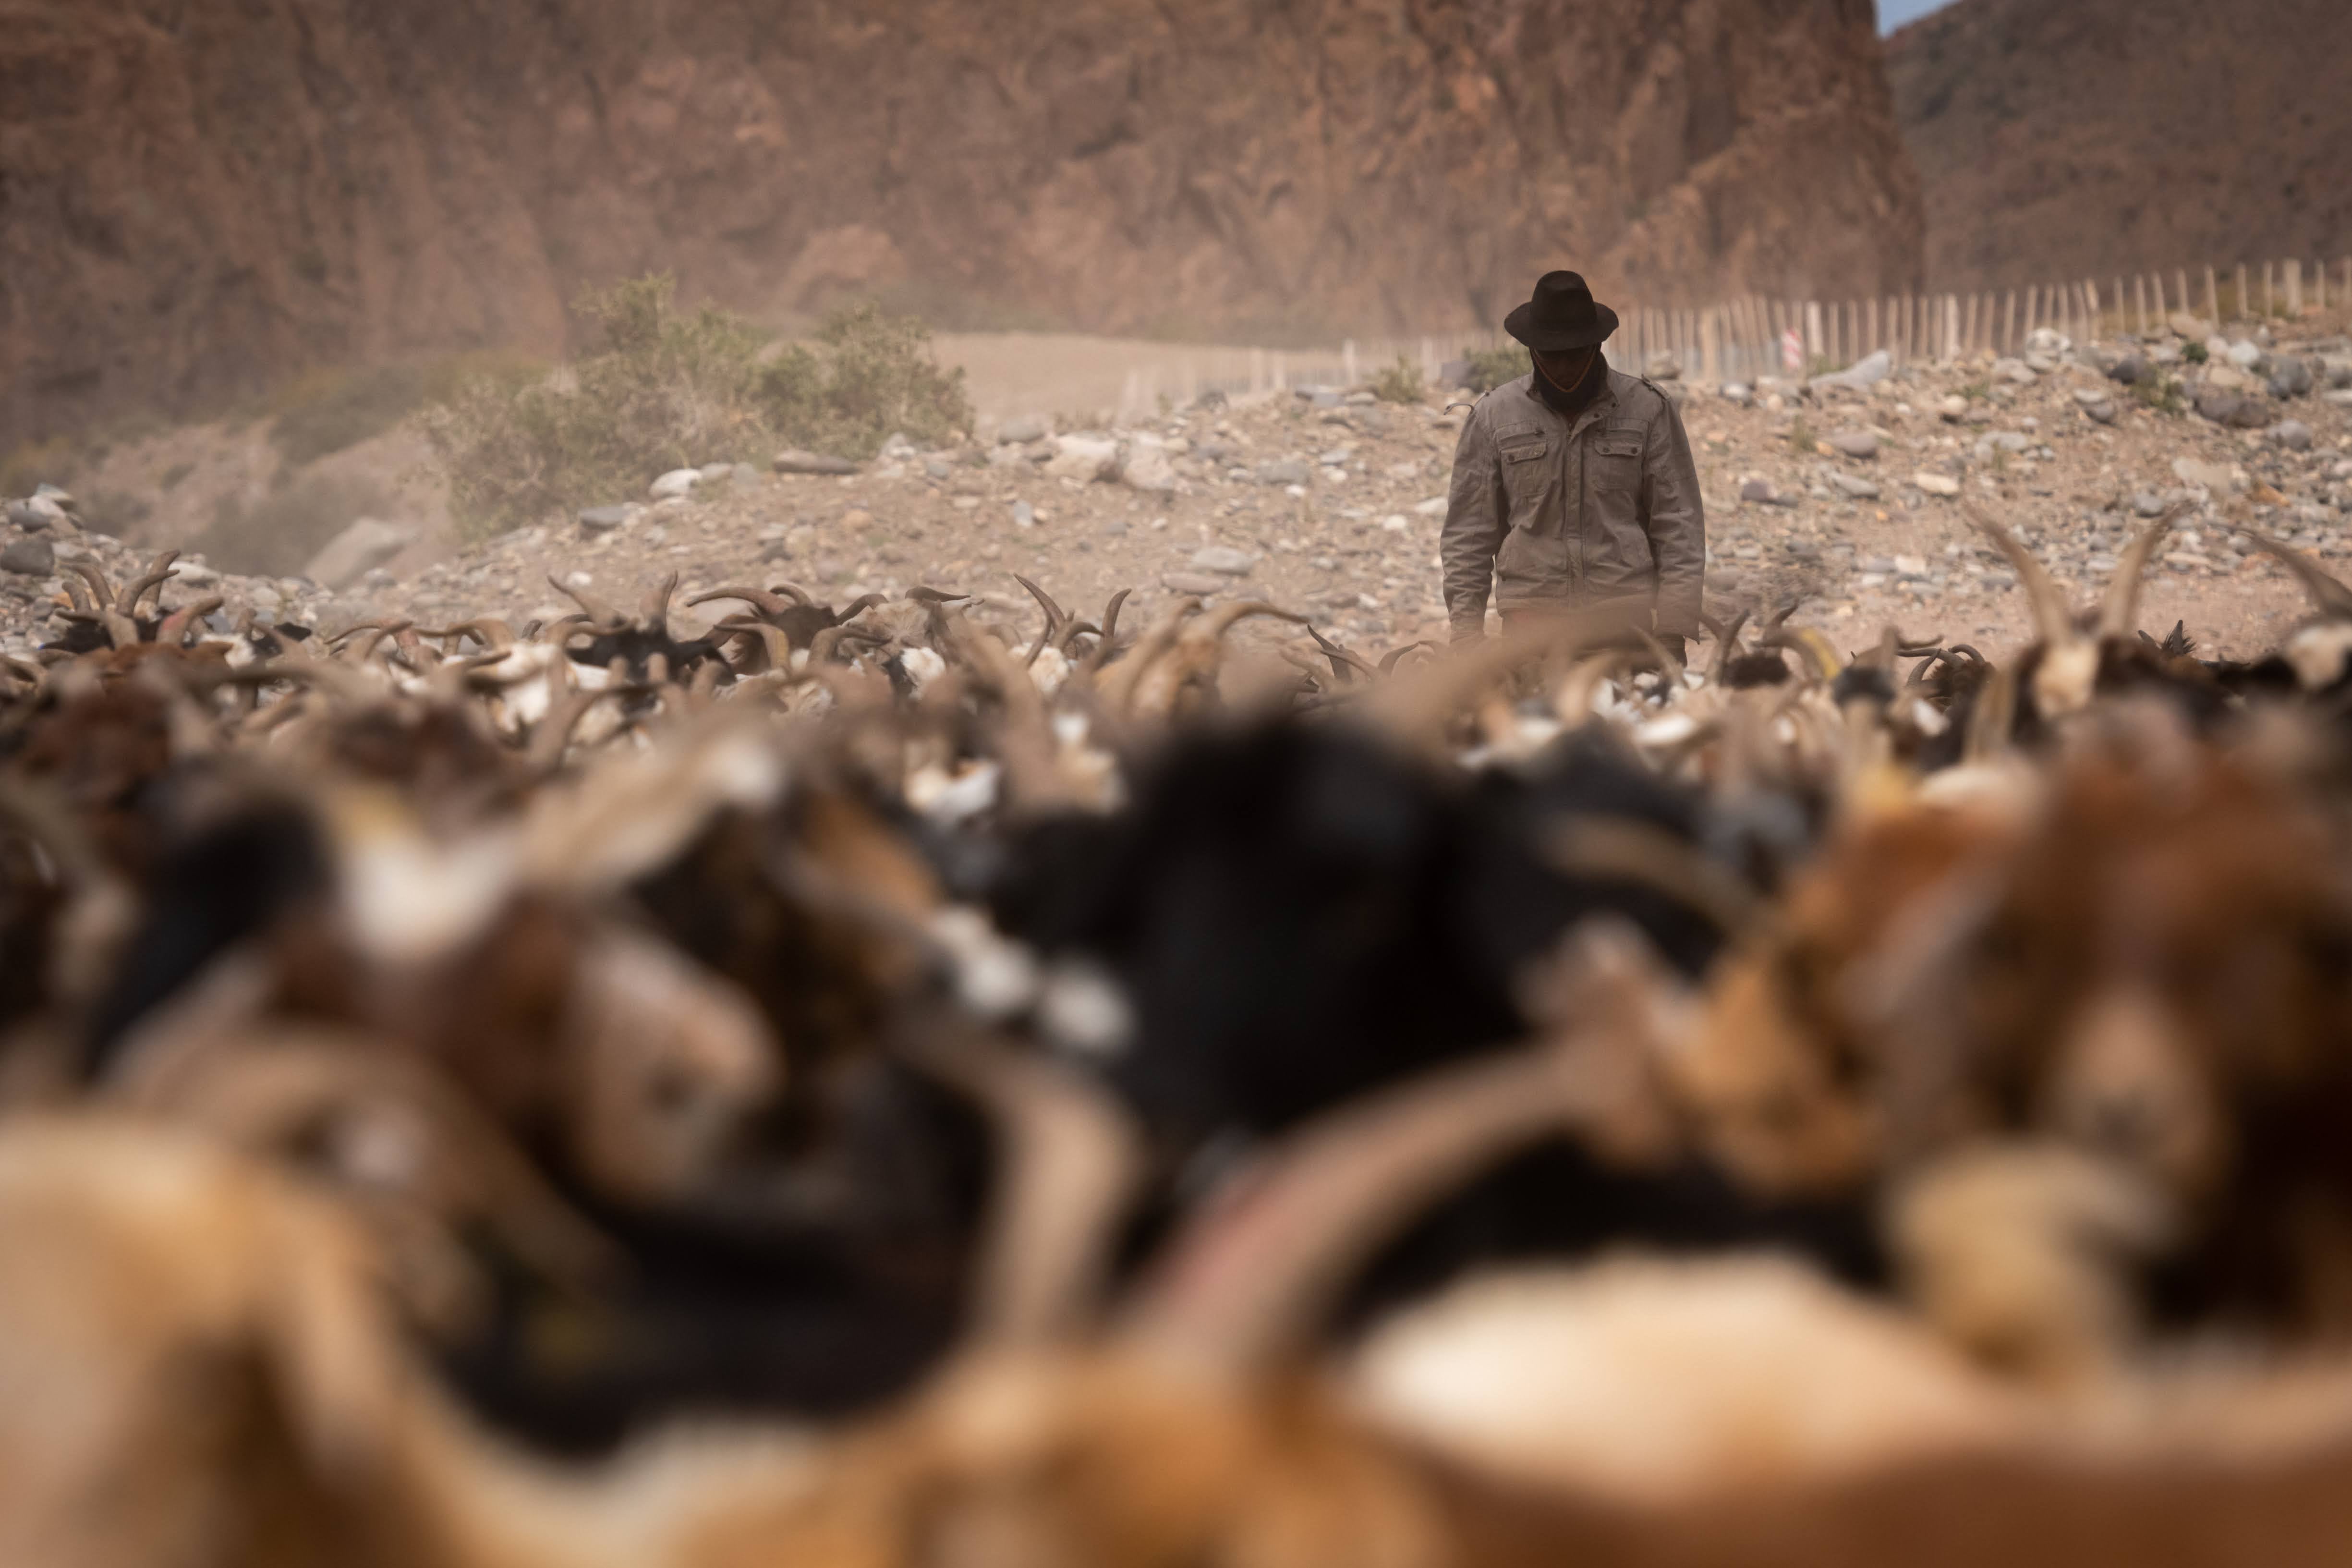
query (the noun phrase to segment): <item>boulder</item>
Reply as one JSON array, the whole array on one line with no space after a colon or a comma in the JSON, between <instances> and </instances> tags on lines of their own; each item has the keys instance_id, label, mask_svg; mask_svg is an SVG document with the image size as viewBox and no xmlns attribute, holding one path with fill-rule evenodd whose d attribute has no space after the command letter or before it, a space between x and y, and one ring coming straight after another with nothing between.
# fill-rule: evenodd
<instances>
[{"instance_id":1,"label":"boulder","mask_svg":"<svg viewBox=\"0 0 2352 1568\"><path fill-rule=\"evenodd\" d=\"M1070 479L1084 483L1116 477L1120 457L1119 442L1107 437L1091 435L1065 435L1054 443L1054 453L1044 465L1045 472L1055 477Z\"/></svg>"},{"instance_id":2,"label":"boulder","mask_svg":"<svg viewBox=\"0 0 2352 1568\"><path fill-rule=\"evenodd\" d=\"M1118 461L1118 479L1128 487L1146 493L1172 494L1178 487L1172 456L1164 443L1153 437L1139 436L1129 438Z\"/></svg>"},{"instance_id":3,"label":"boulder","mask_svg":"<svg viewBox=\"0 0 2352 1568\"><path fill-rule=\"evenodd\" d=\"M387 562L417 541L417 531L408 525L364 517L352 522L316 552L303 567L299 574L329 589L341 589L355 584L369 571Z\"/></svg>"},{"instance_id":4,"label":"boulder","mask_svg":"<svg viewBox=\"0 0 2352 1568\"><path fill-rule=\"evenodd\" d=\"M1840 387L1856 391L1864 391L1885 379L1891 371L1891 356L1883 349L1869 355L1843 370L1814 377L1809 384L1815 389Z\"/></svg>"},{"instance_id":5,"label":"boulder","mask_svg":"<svg viewBox=\"0 0 2352 1568\"><path fill-rule=\"evenodd\" d=\"M56 570L55 549L46 538L26 537L12 542L0 551L0 572L24 576L47 577Z\"/></svg>"}]
</instances>

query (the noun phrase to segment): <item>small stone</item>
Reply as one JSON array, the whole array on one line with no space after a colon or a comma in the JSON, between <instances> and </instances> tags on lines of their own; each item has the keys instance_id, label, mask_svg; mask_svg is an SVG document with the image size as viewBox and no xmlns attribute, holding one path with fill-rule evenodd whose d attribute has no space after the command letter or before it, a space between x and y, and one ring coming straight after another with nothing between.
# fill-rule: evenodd
<instances>
[{"instance_id":1,"label":"small stone","mask_svg":"<svg viewBox=\"0 0 2352 1568\"><path fill-rule=\"evenodd\" d=\"M728 477L730 482L739 489L755 489L761 477L756 467L749 463L738 462L730 467Z\"/></svg>"},{"instance_id":2,"label":"small stone","mask_svg":"<svg viewBox=\"0 0 2352 1568\"><path fill-rule=\"evenodd\" d=\"M1958 479L1949 476L1923 470L1912 475L1911 482L1915 488L1926 493L1942 497L1956 497L1960 493L1961 486Z\"/></svg>"},{"instance_id":3,"label":"small stone","mask_svg":"<svg viewBox=\"0 0 2352 1568\"><path fill-rule=\"evenodd\" d=\"M699 466L698 472L702 482L713 482L731 478L734 465L730 462L715 461Z\"/></svg>"},{"instance_id":4,"label":"small stone","mask_svg":"<svg viewBox=\"0 0 2352 1568\"><path fill-rule=\"evenodd\" d=\"M2001 358L1995 361L1991 373L1993 378L2020 385L2032 385L2038 380L2038 375L2031 367L2020 360L2012 358Z\"/></svg>"},{"instance_id":5,"label":"small stone","mask_svg":"<svg viewBox=\"0 0 2352 1568\"><path fill-rule=\"evenodd\" d=\"M2135 384L2146 374L2147 366L2145 358L2135 351L2119 355L2106 368L2106 374L2111 380L2122 384Z\"/></svg>"},{"instance_id":6,"label":"small stone","mask_svg":"<svg viewBox=\"0 0 2352 1568\"><path fill-rule=\"evenodd\" d=\"M2161 515L2166 509L2167 503L2164 496L2152 492L2139 492L2133 497L2131 504L2135 514L2143 519L2152 519Z\"/></svg>"},{"instance_id":7,"label":"small stone","mask_svg":"<svg viewBox=\"0 0 2352 1568\"><path fill-rule=\"evenodd\" d=\"M1246 576L1254 570L1256 558L1233 547L1211 545L1195 552L1189 563L1196 569L1238 576Z\"/></svg>"},{"instance_id":8,"label":"small stone","mask_svg":"<svg viewBox=\"0 0 2352 1568\"><path fill-rule=\"evenodd\" d=\"M1828 438L1828 445L1842 455L1857 459L1874 459L1879 451L1878 437L1867 431L1848 431L1834 434Z\"/></svg>"},{"instance_id":9,"label":"small stone","mask_svg":"<svg viewBox=\"0 0 2352 1568\"><path fill-rule=\"evenodd\" d=\"M1163 586L1180 594L1204 596L1224 591L1230 584L1220 578L1185 573L1170 573L1160 578Z\"/></svg>"},{"instance_id":10,"label":"small stone","mask_svg":"<svg viewBox=\"0 0 2352 1568\"><path fill-rule=\"evenodd\" d=\"M1016 529L1026 530L1035 526L1036 519L1034 508L1025 500L1015 500L1011 507L1011 521Z\"/></svg>"},{"instance_id":11,"label":"small stone","mask_svg":"<svg viewBox=\"0 0 2352 1568\"><path fill-rule=\"evenodd\" d=\"M1166 445L1152 437L1138 437L1129 441L1118 464L1118 478L1129 488L1152 494L1171 494L1177 489L1178 480L1173 460Z\"/></svg>"},{"instance_id":12,"label":"small stone","mask_svg":"<svg viewBox=\"0 0 2352 1568\"><path fill-rule=\"evenodd\" d=\"M1814 377L1809 384L1815 389L1841 387L1858 392L1865 392L1886 377L1891 373L1891 357L1883 350L1866 356L1843 371Z\"/></svg>"},{"instance_id":13,"label":"small stone","mask_svg":"<svg viewBox=\"0 0 2352 1568\"><path fill-rule=\"evenodd\" d=\"M1271 486L1306 485L1312 477L1312 468L1305 461L1286 459L1267 462L1260 465L1257 470L1257 479L1262 484Z\"/></svg>"},{"instance_id":14,"label":"small stone","mask_svg":"<svg viewBox=\"0 0 2352 1568\"><path fill-rule=\"evenodd\" d=\"M2238 392L2210 384L2199 389L2195 400L2196 410L2203 417L2216 424L2228 425L2236 420L2245 409L2246 401Z\"/></svg>"},{"instance_id":15,"label":"small stone","mask_svg":"<svg viewBox=\"0 0 2352 1568\"><path fill-rule=\"evenodd\" d=\"M666 472L654 480L649 488L650 496L656 500L687 497L702 479L701 470L691 468L679 468Z\"/></svg>"},{"instance_id":16,"label":"small stone","mask_svg":"<svg viewBox=\"0 0 2352 1568\"><path fill-rule=\"evenodd\" d=\"M1677 381L1682 376L1682 366L1677 357L1668 352L1651 356L1645 368L1645 373L1650 379L1660 381Z\"/></svg>"},{"instance_id":17,"label":"small stone","mask_svg":"<svg viewBox=\"0 0 2352 1568\"><path fill-rule=\"evenodd\" d=\"M1880 486L1874 481L1840 470L1832 470L1827 475L1832 486L1849 498L1859 500L1877 499L1881 493Z\"/></svg>"},{"instance_id":18,"label":"small stone","mask_svg":"<svg viewBox=\"0 0 2352 1568\"><path fill-rule=\"evenodd\" d=\"M1449 509L1449 498L1441 496L1427 499L1415 504L1412 510L1418 515L1425 517L1444 516Z\"/></svg>"},{"instance_id":19,"label":"small stone","mask_svg":"<svg viewBox=\"0 0 2352 1568\"><path fill-rule=\"evenodd\" d=\"M2182 457L2175 459L2171 466L2176 476L2184 485L2205 489L2210 495L2220 497L2233 494L2242 488L2232 469L2225 466L2205 462L2192 458Z\"/></svg>"},{"instance_id":20,"label":"small stone","mask_svg":"<svg viewBox=\"0 0 2352 1568\"><path fill-rule=\"evenodd\" d=\"M2273 427L2270 433L2273 442L2287 450L2299 452L2309 451L2313 445L2313 433L2303 421L2288 419Z\"/></svg>"},{"instance_id":21,"label":"small stone","mask_svg":"<svg viewBox=\"0 0 2352 1568\"><path fill-rule=\"evenodd\" d=\"M24 576L47 577L56 570L55 550L47 540L37 537L26 537L14 541L0 550L0 571Z\"/></svg>"},{"instance_id":22,"label":"small stone","mask_svg":"<svg viewBox=\"0 0 2352 1568\"><path fill-rule=\"evenodd\" d=\"M2216 363L2209 366L2202 378L2202 385L2230 391L2242 391L2255 384L2252 377L2227 363Z\"/></svg>"},{"instance_id":23,"label":"small stone","mask_svg":"<svg viewBox=\"0 0 2352 1568\"><path fill-rule=\"evenodd\" d=\"M2282 399L2303 396L2311 391L2314 380L2310 365L2302 359L2289 356L2278 356L2273 361L2268 384L2272 395Z\"/></svg>"},{"instance_id":24,"label":"small stone","mask_svg":"<svg viewBox=\"0 0 2352 1568\"><path fill-rule=\"evenodd\" d=\"M2259 366L2265 357L2265 352L2258 345L2249 341L2242 339L2231 344L2228 353L2229 361L2242 370L2252 370Z\"/></svg>"},{"instance_id":25,"label":"small stone","mask_svg":"<svg viewBox=\"0 0 2352 1568\"><path fill-rule=\"evenodd\" d=\"M1009 418L996 429L995 439L1001 443L1024 445L1044 439L1052 433L1050 421L1043 415L1030 414Z\"/></svg>"},{"instance_id":26,"label":"small stone","mask_svg":"<svg viewBox=\"0 0 2352 1568\"><path fill-rule=\"evenodd\" d=\"M1753 391L1748 384L1737 382L1727 382L1719 388L1719 395L1727 401L1743 407L1750 405L1753 400Z\"/></svg>"},{"instance_id":27,"label":"small stone","mask_svg":"<svg viewBox=\"0 0 2352 1568\"><path fill-rule=\"evenodd\" d=\"M858 465L847 459L800 449L787 449L778 454L772 461L773 470L782 473L807 475L835 476L853 474L858 471Z\"/></svg>"},{"instance_id":28,"label":"small stone","mask_svg":"<svg viewBox=\"0 0 2352 1568\"><path fill-rule=\"evenodd\" d=\"M943 459L933 458L925 460L923 464L925 478L936 482L944 482L952 477L953 469L951 465Z\"/></svg>"},{"instance_id":29,"label":"small stone","mask_svg":"<svg viewBox=\"0 0 2352 1568\"><path fill-rule=\"evenodd\" d=\"M1762 504L1772 504L1778 498L1775 489L1769 482L1759 479L1753 479L1743 482L1738 498L1744 502Z\"/></svg>"},{"instance_id":30,"label":"small stone","mask_svg":"<svg viewBox=\"0 0 2352 1568\"><path fill-rule=\"evenodd\" d=\"M1402 534L1408 531L1411 526L1409 519L1403 513L1395 513L1383 518L1380 526L1386 531Z\"/></svg>"},{"instance_id":31,"label":"small stone","mask_svg":"<svg viewBox=\"0 0 2352 1568\"><path fill-rule=\"evenodd\" d=\"M593 536L622 528L631 521L635 510L626 504L583 509L576 516L582 533Z\"/></svg>"}]
</instances>

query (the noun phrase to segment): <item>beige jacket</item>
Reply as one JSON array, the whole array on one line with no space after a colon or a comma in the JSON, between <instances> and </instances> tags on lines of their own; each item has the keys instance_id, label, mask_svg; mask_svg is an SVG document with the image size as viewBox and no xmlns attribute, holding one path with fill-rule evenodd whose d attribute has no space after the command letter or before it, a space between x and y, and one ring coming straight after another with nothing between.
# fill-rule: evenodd
<instances>
[{"instance_id":1,"label":"beige jacket","mask_svg":"<svg viewBox=\"0 0 2352 1568\"><path fill-rule=\"evenodd\" d=\"M1483 629L1490 586L1501 611L1619 605L1650 612L1656 632L1696 636L1703 593L1706 552L1704 509L1688 438L1675 407L1651 382L1612 368L1606 389L1571 422L1551 409L1533 392L1531 374L1491 391L1473 409L1460 437L1440 548L1446 605L1456 637Z\"/></svg>"}]
</instances>

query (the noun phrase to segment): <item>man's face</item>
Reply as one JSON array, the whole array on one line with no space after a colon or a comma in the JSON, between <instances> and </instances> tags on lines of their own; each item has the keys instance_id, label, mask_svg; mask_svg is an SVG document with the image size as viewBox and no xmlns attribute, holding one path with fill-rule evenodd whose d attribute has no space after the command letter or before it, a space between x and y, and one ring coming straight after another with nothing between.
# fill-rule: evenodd
<instances>
[{"instance_id":1,"label":"man's face","mask_svg":"<svg viewBox=\"0 0 2352 1568\"><path fill-rule=\"evenodd\" d=\"M1530 350L1532 357L1542 373L1556 385L1563 389L1574 388L1589 371L1598 348L1588 347L1577 350L1549 353Z\"/></svg>"}]
</instances>

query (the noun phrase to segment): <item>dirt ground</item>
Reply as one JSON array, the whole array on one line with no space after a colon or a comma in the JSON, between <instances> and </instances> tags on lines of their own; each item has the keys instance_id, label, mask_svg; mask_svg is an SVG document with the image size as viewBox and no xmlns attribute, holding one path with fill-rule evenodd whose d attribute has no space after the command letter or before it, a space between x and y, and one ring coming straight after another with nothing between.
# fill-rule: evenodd
<instances>
[{"instance_id":1,"label":"dirt ground","mask_svg":"<svg viewBox=\"0 0 2352 1568\"><path fill-rule=\"evenodd\" d=\"M977 594L1009 623L1035 624L1017 573L1088 615L1127 587L1130 625L1182 594L1271 600L1370 653L1445 634L1434 552L1461 410L1444 390L1410 405L1337 388L1252 395L1178 408L1131 425L923 453L901 449L848 477L732 471L595 534L564 518L460 551L441 534L341 593L293 579L215 578L204 565L166 592L174 604L200 590L265 615L294 614L330 629L388 615L436 626L480 613L520 622L569 610L549 576L625 604L672 569L682 577L677 604L709 587L792 580L834 604L925 584ZM2261 346L2319 364L2316 385L2270 413L2307 427L2310 446L2150 406L2075 353L2050 356L2040 373L2014 362L1903 368L1864 393L1765 383L1744 400L1678 382L1709 514L1711 602L1718 611L1808 595L1798 618L1859 649L1892 623L1908 637L1969 640L1994 655L2026 637L2027 609L2003 563L1969 528L1951 488L2022 531L2081 603L2094 602L2141 516L2179 495L2198 502L2149 577L2140 620L2158 633L2179 619L2207 654L2247 655L2271 646L2305 608L2291 582L2223 528L2242 521L2339 560L2352 548L2352 391L2328 391L2325 356L2346 353L2342 321L2312 320ZM1139 345L1007 336L949 349L968 355L984 437L1015 418L1088 406ZM59 579L0 575L0 646L17 653L55 633ZM172 540L171 507L157 506L134 545L91 533L66 542L118 577L143 550ZM2093 418L2077 392L2105 397L2114 422ZM2128 347L2160 359L2183 346L2170 338ZM2209 464L2193 489L2175 463ZM684 626L730 607L679 612Z\"/></svg>"}]
</instances>

